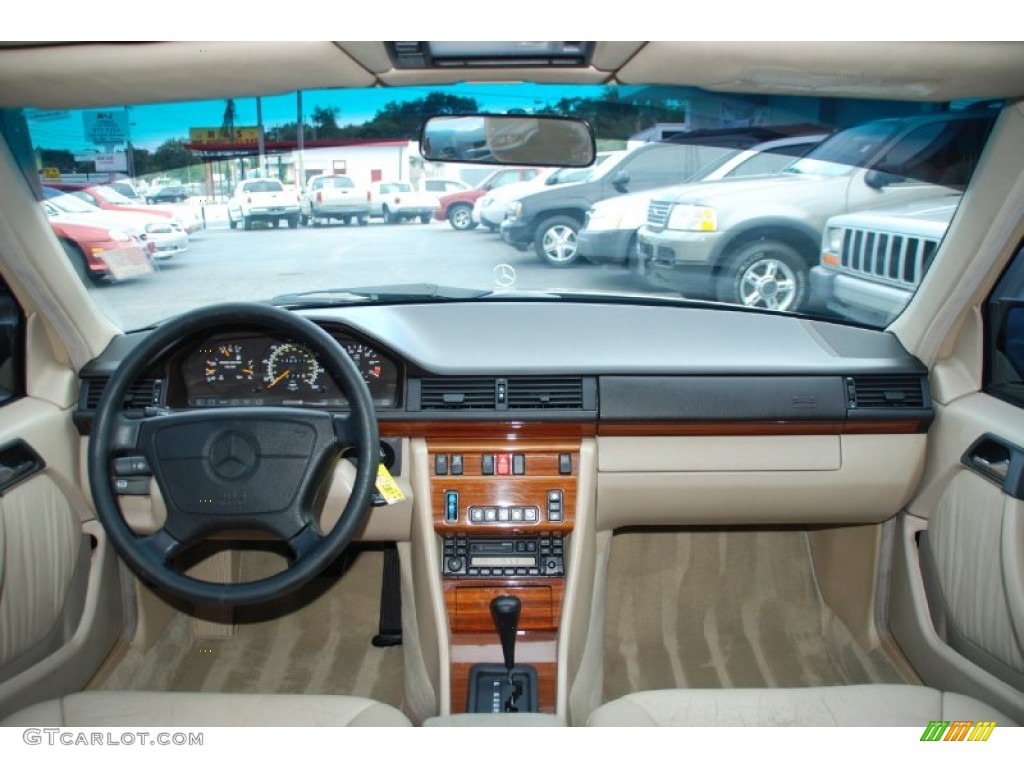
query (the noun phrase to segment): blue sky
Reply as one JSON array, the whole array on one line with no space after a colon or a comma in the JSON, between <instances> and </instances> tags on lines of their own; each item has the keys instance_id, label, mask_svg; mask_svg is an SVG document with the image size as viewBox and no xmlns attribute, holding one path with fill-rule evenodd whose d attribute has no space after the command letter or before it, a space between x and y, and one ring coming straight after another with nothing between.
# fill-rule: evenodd
<instances>
[{"instance_id":1,"label":"blue sky","mask_svg":"<svg viewBox=\"0 0 1024 768\"><path fill-rule=\"evenodd\" d=\"M529 110L538 105L556 101L564 96L597 96L604 92L603 86L576 86L517 84L489 84L473 83L446 87L346 89L302 92L303 113L308 122L315 106L339 107L338 123L342 125L366 121L390 101L408 101L422 98L432 91L444 90L452 94L476 99L482 111L503 112L513 108ZM210 101L134 106L130 108L131 137L135 147L154 150L167 139L187 137L190 127L214 127L222 125L225 100ZM94 146L85 138L81 113L74 111L61 118L30 122L33 145L54 149L59 148L80 151ZM264 127L295 121L297 116L296 93L262 98ZM236 127L256 125L256 98L236 99Z\"/></svg>"}]
</instances>

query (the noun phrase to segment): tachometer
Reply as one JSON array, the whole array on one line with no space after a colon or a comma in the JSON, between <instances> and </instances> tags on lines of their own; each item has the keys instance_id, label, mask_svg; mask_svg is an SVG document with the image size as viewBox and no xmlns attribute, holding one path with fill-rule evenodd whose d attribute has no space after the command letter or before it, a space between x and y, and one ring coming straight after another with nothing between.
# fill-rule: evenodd
<instances>
[{"instance_id":1,"label":"tachometer","mask_svg":"<svg viewBox=\"0 0 1024 768\"><path fill-rule=\"evenodd\" d=\"M323 372L323 368L313 352L302 344L286 343L272 346L269 350L267 357L264 361L264 387L269 391L281 390L291 392L309 391L318 392L322 391L321 379Z\"/></svg>"}]
</instances>

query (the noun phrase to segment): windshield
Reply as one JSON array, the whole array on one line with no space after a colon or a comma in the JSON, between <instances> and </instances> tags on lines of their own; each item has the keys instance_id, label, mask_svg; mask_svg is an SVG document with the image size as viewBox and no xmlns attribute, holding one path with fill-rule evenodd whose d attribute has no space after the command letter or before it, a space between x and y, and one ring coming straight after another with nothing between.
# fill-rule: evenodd
<instances>
[{"instance_id":1,"label":"windshield","mask_svg":"<svg viewBox=\"0 0 1024 768\"><path fill-rule=\"evenodd\" d=\"M127 331L160 322L186 309L226 300L265 301L291 305L422 300L490 300L526 294L541 299L730 304L758 312L785 312L883 328L905 308L932 262L948 223L919 222L914 206L967 184L996 112L940 104L711 93L691 87L480 84L329 90L193 102L140 104L53 113L24 109L41 183L80 185L114 206L155 204L187 233L187 242L160 252L164 267L124 281L101 273L86 289L114 322ZM487 190L531 179L555 163L498 166L425 160L417 141L429 115L481 113L551 115L587 119L594 131L600 165L557 172L565 184L539 184L510 202L483 208L474 204ZM811 134L828 139L781 171L783 155L758 159L759 146ZM80 200L44 190L59 209L79 213L96 210ZM754 171L713 173L743 155ZM131 200L104 184L131 183L143 200ZM622 206L590 216L596 203L619 199ZM771 230L757 230L758 219L774 219Z\"/></svg>"}]
</instances>

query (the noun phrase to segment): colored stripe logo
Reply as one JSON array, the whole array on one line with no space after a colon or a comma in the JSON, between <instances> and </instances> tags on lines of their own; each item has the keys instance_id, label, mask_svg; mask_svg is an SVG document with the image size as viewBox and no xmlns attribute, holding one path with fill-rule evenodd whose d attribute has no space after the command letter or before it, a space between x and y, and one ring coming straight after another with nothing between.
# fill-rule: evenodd
<instances>
[{"instance_id":1,"label":"colored stripe logo","mask_svg":"<svg viewBox=\"0 0 1024 768\"><path fill-rule=\"evenodd\" d=\"M920 741L987 741L997 724L995 721L930 721L921 737Z\"/></svg>"}]
</instances>

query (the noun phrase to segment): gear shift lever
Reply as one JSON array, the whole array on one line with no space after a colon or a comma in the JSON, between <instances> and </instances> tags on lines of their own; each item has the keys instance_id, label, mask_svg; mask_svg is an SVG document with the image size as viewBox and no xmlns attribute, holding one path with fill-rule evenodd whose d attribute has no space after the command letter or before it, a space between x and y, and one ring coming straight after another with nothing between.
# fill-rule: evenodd
<instances>
[{"instance_id":1,"label":"gear shift lever","mask_svg":"<svg viewBox=\"0 0 1024 768\"><path fill-rule=\"evenodd\" d=\"M513 670L515 666L515 652L516 636L521 609L521 602L517 597L505 595L494 598L490 604L491 614L496 626L501 643L505 667L507 671L511 694L505 706L506 711L517 711L516 700L521 693L521 686L517 686L513 676Z\"/></svg>"},{"instance_id":2,"label":"gear shift lever","mask_svg":"<svg viewBox=\"0 0 1024 768\"><path fill-rule=\"evenodd\" d=\"M521 601L513 596L500 596L493 599L490 604L491 613L497 629L501 643L505 665L510 674L515 664L515 650L516 636L521 608Z\"/></svg>"}]
</instances>

